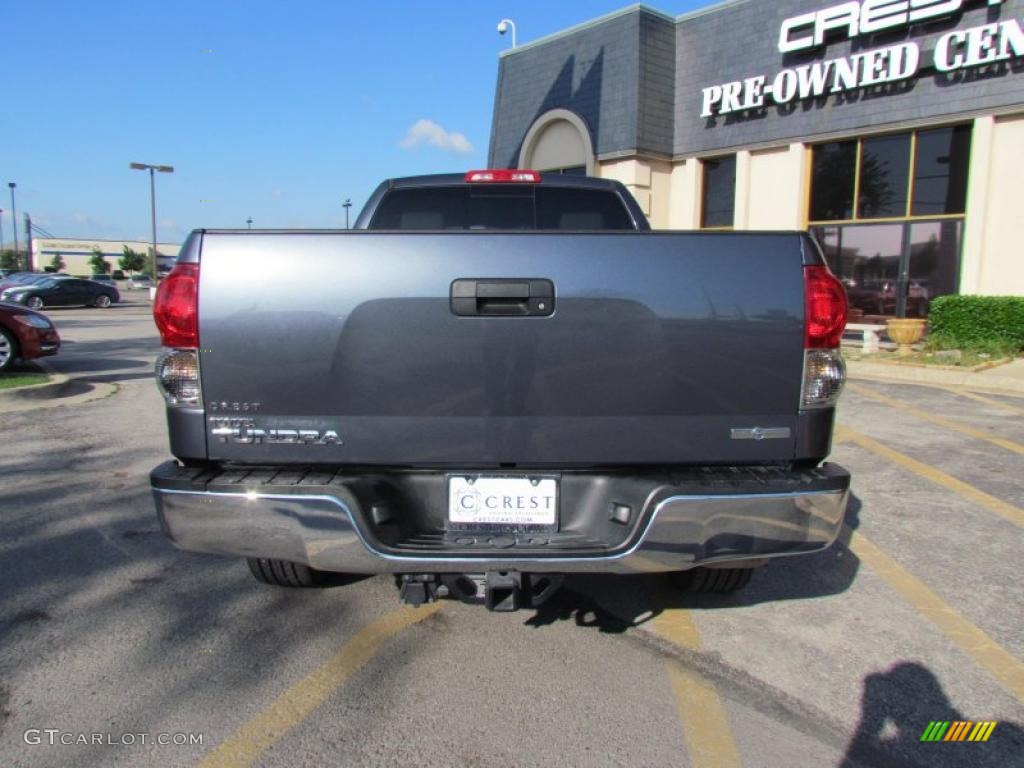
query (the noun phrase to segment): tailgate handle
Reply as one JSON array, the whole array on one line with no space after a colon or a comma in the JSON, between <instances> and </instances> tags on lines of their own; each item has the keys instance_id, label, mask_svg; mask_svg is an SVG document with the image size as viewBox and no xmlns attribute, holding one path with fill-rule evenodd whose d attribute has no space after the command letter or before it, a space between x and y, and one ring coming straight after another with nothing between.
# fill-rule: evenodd
<instances>
[{"instance_id":1,"label":"tailgate handle","mask_svg":"<svg viewBox=\"0 0 1024 768\"><path fill-rule=\"evenodd\" d=\"M466 278L453 281L450 294L451 310L457 316L543 317L552 315L554 309L554 287L552 281L545 279L503 278Z\"/></svg>"}]
</instances>

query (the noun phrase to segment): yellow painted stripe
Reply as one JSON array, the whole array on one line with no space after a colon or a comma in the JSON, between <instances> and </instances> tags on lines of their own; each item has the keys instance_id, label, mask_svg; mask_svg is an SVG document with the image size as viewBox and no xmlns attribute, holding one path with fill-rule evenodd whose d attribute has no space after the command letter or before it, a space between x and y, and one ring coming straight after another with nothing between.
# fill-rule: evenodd
<instances>
[{"instance_id":1,"label":"yellow painted stripe","mask_svg":"<svg viewBox=\"0 0 1024 768\"><path fill-rule=\"evenodd\" d=\"M981 734L978 740L981 741L986 741L988 740L997 724L997 722L993 721L988 724L988 726L982 735Z\"/></svg>"},{"instance_id":2,"label":"yellow painted stripe","mask_svg":"<svg viewBox=\"0 0 1024 768\"><path fill-rule=\"evenodd\" d=\"M982 630L966 619L925 584L858 532L850 531L850 550L863 562L920 613L939 628L955 646L968 655L1020 700L1024 702L1024 664L1004 649Z\"/></svg>"},{"instance_id":3,"label":"yellow painted stripe","mask_svg":"<svg viewBox=\"0 0 1024 768\"><path fill-rule=\"evenodd\" d=\"M200 764L200 768L233 768L251 765L262 753L287 732L302 722L334 692L375 656L384 641L408 627L433 615L441 606L435 603L417 608L405 608L391 613L373 622L360 631L333 657L283 693L267 707L246 722L229 738L208 754Z\"/></svg>"},{"instance_id":4,"label":"yellow painted stripe","mask_svg":"<svg viewBox=\"0 0 1024 768\"><path fill-rule=\"evenodd\" d=\"M914 417L960 433L976 439L985 441L1007 450L1020 454L1024 454L1024 445L1013 441L995 436L984 430L973 427L958 421L951 420L944 417L935 415L916 407L875 391L862 385L847 383L846 388L859 395L869 398L906 413Z\"/></svg>"},{"instance_id":5,"label":"yellow painted stripe","mask_svg":"<svg viewBox=\"0 0 1024 768\"><path fill-rule=\"evenodd\" d=\"M972 502L984 507L1020 527L1024 527L1024 510L986 493L931 466L892 449L880 442L844 426L838 426L836 432L836 442L849 441L855 443L932 482L956 493Z\"/></svg>"},{"instance_id":6,"label":"yellow painted stripe","mask_svg":"<svg viewBox=\"0 0 1024 768\"><path fill-rule=\"evenodd\" d=\"M667 671L681 720L691 768L743 768L723 704L713 685L699 675L684 668L675 662L668 662ZM683 609L666 609L652 623L655 634L681 647L695 651L700 649L701 643L698 631L690 613Z\"/></svg>"},{"instance_id":7,"label":"yellow painted stripe","mask_svg":"<svg viewBox=\"0 0 1024 768\"><path fill-rule=\"evenodd\" d=\"M938 387L958 396L976 401L984 404L1020 414L1024 414L1024 408L1019 407L990 397L986 397L977 393L954 387Z\"/></svg>"}]
</instances>

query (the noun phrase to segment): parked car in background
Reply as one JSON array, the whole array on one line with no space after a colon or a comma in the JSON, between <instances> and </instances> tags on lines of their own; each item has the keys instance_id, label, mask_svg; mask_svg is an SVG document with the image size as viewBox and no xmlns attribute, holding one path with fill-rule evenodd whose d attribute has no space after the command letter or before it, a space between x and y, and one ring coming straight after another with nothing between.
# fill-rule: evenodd
<instances>
[{"instance_id":1,"label":"parked car in background","mask_svg":"<svg viewBox=\"0 0 1024 768\"><path fill-rule=\"evenodd\" d=\"M111 275L103 274L94 274L89 277L91 281L100 283L111 286L116 286L115 279Z\"/></svg>"},{"instance_id":2,"label":"parked car in background","mask_svg":"<svg viewBox=\"0 0 1024 768\"><path fill-rule=\"evenodd\" d=\"M105 308L119 301L120 297L116 287L82 279L47 276L44 280L12 287L0 292L0 301L14 302L37 310L47 306L65 306L84 305Z\"/></svg>"},{"instance_id":3,"label":"parked car in background","mask_svg":"<svg viewBox=\"0 0 1024 768\"><path fill-rule=\"evenodd\" d=\"M46 279L71 279L71 275L27 272L13 274L4 280L0 280L0 293L8 288L36 283Z\"/></svg>"},{"instance_id":4,"label":"parked car in background","mask_svg":"<svg viewBox=\"0 0 1024 768\"><path fill-rule=\"evenodd\" d=\"M129 279L125 289L130 290L147 290L153 286L153 280L147 275L132 275Z\"/></svg>"},{"instance_id":5,"label":"parked car in background","mask_svg":"<svg viewBox=\"0 0 1024 768\"><path fill-rule=\"evenodd\" d=\"M43 314L18 305L0 302L0 373L9 369L16 359L32 359L56 354L60 346L60 337L50 320Z\"/></svg>"}]
</instances>

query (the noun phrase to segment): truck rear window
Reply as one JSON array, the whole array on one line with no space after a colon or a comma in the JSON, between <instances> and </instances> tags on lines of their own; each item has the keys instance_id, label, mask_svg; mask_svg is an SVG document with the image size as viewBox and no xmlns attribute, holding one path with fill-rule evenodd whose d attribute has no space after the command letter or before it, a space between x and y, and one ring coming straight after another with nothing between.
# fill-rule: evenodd
<instances>
[{"instance_id":1,"label":"truck rear window","mask_svg":"<svg viewBox=\"0 0 1024 768\"><path fill-rule=\"evenodd\" d=\"M369 226L377 230L606 230L631 230L635 227L621 198L610 190L514 185L493 185L485 187L468 186L393 190L385 195Z\"/></svg>"}]
</instances>

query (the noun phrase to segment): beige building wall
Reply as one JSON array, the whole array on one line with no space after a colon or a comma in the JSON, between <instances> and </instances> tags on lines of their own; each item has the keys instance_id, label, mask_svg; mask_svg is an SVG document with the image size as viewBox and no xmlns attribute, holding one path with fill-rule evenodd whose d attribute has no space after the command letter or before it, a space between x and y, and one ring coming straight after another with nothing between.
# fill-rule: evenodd
<instances>
[{"instance_id":1,"label":"beige building wall","mask_svg":"<svg viewBox=\"0 0 1024 768\"><path fill-rule=\"evenodd\" d=\"M49 266L54 255L60 254L65 263L64 273L74 275L88 275L93 272L89 262L94 249L100 250L113 270L119 269L118 261L122 255L125 246L148 255L151 247L149 243L136 241L88 240L66 238L53 239L45 238L34 238L32 244L32 268L37 271L43 271L45 267ZM162 257L177 257L180 247L178 243L157 243L157 252Z\"/></svg>"},{"instance_id":2,"label":"beige building wall","mask_svg":"<svg viewBox=\"0 0 1024 768\"><path fill-rule=\"evenodd\" d=\"M670 229L683 230L699 228L699 216L701 185L701 168L699 160L694 157L672 165L669 189L669 212L668 225Z\"/></svg>"},{"instance_id":3,"label":"beige building wall","mask_svg":"<svg viewBox=\"0 0 1024 768\"><path fill-rule=\"evenodd\" d=\"M737 177L736 229L773 230L796 230L805 227L805 193L804 186L806 153L804 145L797 143L788 146L748 152L746 185L742 187ZM744 216L741 221L739 214L742 209ZM740 196L745 193L746 197L741 200ZM740 165L738 161L738 178Z\"/></svg>"},{"instance_id":4,"label":"beige building wall","mask_svg":"<svg viewBox=\"0 0 1024 768\"><path fill-rule=\"evenodd\" d=\"M1020 193L1022 158L1024 151L1024 114L997 118L989 116L976 119L972 136L972 154L961 273L961 293L978 293L984 295L1024 295L1024 206Z\"/></svg>"},{"instance_id":5,"label":"beige building wall","mask_svg":"<svg viewBox=\"0 0 1024 768\"><path fill-rule=\"evenodd\" d=\"M652 191L653 177L651 165L648 161L635 158L598 161L597 173L599 177L618 181L626 186L636 200L645 215L651 222L652 227L657 227L652 219Z\"/></svg>"}]
</instances>

